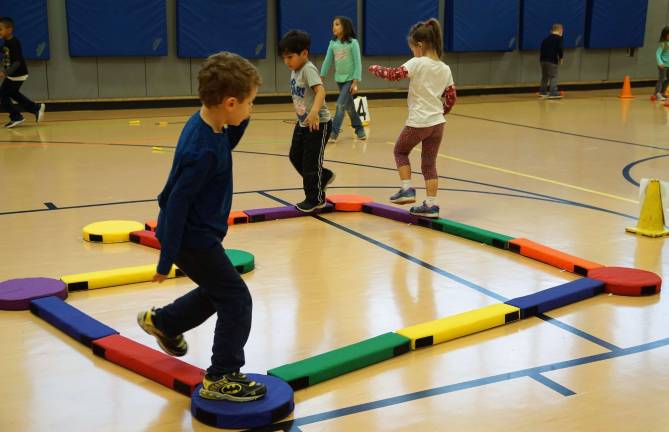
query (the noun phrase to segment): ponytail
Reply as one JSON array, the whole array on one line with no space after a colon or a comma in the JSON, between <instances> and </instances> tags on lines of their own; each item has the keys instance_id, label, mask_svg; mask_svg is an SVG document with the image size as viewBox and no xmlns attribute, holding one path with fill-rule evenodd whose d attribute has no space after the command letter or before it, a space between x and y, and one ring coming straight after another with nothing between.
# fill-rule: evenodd
<instances>
[{"instance_id":1,"label":"ponytail","mask_svg":"<svg viewBox=\"0 0 669 432\"><path fill-rule=\"evenodd\" d=\"M415 24L410 30L408 38L410 43L414 45L420 42L432 49L441 58L443 54L443 35L439 21L435 18L431 18L426 21Z\"/></svg>"}]
</instances>

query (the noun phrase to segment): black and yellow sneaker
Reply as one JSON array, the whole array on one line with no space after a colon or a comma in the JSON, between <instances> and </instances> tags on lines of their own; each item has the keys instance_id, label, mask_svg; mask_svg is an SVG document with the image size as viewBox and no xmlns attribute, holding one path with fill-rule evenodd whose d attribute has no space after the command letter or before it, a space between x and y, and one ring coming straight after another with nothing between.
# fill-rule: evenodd
<instances>
[{"instance_id":1,"label":"black and yellow sneaker","mask_svg":"<svg viewBox=\"0 0 669 432\"><path fill-rule=\"evenodd\" d=\"M140 312L137 317L138 324L146 333L155 337L159 346L160 346L163 351L170 355L178 357L184 356L188 350L188 345L182 334L175 337L169 337L162 333L153 323L153 318L155 315L155 308L150 309L152 310Z\"/></svg>"},{"instance_id":2,"label":"black and yellow sneaker","mask_svg":"<svg viewBox=\"0 0 669 432\"><path fill-rule=\"evenodd\" d=\"M264 397L267 392L265 385L256 381L251 381L243 373L237 372L233 372L220 376L205 375L199 394L202 398L213 400L224 400L236 402L250 402Z\"/></svg>"}]
</instances>

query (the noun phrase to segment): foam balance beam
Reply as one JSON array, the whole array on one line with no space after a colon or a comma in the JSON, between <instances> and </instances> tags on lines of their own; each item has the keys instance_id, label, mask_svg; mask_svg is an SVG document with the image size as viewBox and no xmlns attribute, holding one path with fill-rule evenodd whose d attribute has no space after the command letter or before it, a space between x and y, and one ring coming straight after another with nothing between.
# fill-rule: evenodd
<instances>
[{"instance_id":1,"label":"foam balance beam","mask_svg":"<svg viewBox=\"0 0 669 432\"><path fill-rule=\"evenodd\" d=\"M147 265L122 268L63 276L61 279L67 286L69 291L75 291L100 288L145 282L150 282L156 271L155 263ZM183 276L184 272L173 266L167 278Z\"/></svg>"},{"instance_id":2,"label":"foam balance beam","mask_svg":"<svg viewBox=\"0 0 669 432\"><path fill-rule=\"evenodd\" d=\"M155 220L150 220L145 222L145 230L155 232L157 228L157 221Z\"/></svg>"},{"instance_id":3,"label":"foam balance beam","mask_svg":"<svg viewBox=\"0 0 669 432\"><path fill-rule=\"evenodd\" d=\"M55 296L51 296L32 300L30 304L30 311L37 316L61 330L76 340L90 347L92 342L98 339L112 335L118 334L118 332L93 318Z\"/></svg>"},{"instance_id":4,"label":"foam balance beam","mask_svg":"<svg viewBox=\"0 0 669 432\"><path fill-rule=\"evenodd\" d=\"M295 206L291 205L280 207L266 208L247 210L243 212L248 215L250 223L290 218L306 216L314 214L328 213L333 211L333 205L328 203L325 207L310 213L306 213L298 210Z\"/></svg>"},{"instance_id":5,"label":"foam balance beam","mask_svg":"<svg viewBox=\"0 0 669 432\"><path fill-rule=\"evenodd\" d=\"M509 250L564 270L584 276L588 276L588 272L593 269L604 267L602 264L591 262L548 247L524 238L519 238L509 241Z\"/></svg>"},{"instance_id":6,"label":"foam balance beam","mask_svg":"<svg viewBox=\"0 0 669 432\"><path fill-rule=\"evenodd\" d=\"M288 383L295 391L382 361L410 351L410 341L406 337L393 333L387 333L382 335L299 361L274 368L269 370L268 374L282 379Z\"/></svg>"},{"instance_id":7,"label":"foam balance beam","mask_svg":"<svg viewBox=\"0 0 669 432\"><path fill-rule=\"evenodd\" d=\"M156 236L155 232L146 230L138 231L131 232L129 238L131 242L144 245L156 249L160 249L160 243Z\"/></svg>"},{"instance_id":8,"label":"foam balance beam","mask_svg":"<svg viewBox=\"0 0 669 432\"><path fill-rule=\"evenodd\" d=\"M520 319L520 313L519 308L505 304L494 304L482 308L419 324L396 331L397 333L410 339L412 349L430 346L499 326Z\"/></svg>"},{"instance_id":9,"label":"foam balance beam","mask_svg":"<svg viewBox=\"0 0 669 432\"><path fill-rule=\"evenodd\" d=\"M201 369L127 338L120 335L113 335L93 341L93 353L111 362L126 368L187 396L191 395L197 386L201 383L205 372Z\"/></svg>"},{"instance_id":10,"label":"foam balance beam","mask_svg":"<svg viewBox=\"0 0 669 432\"><path fill-rule=\"evenodd\" d=\"M507 301L506 304L514 306L520 309L520 315L521 319L533 316L577 302L598 295L604 291L604 283L597 280L586 278L576 280L532 294Z\"/></svg>"},{"instance_id":11,"label":"foam balance beam","mask_svg":"<svg viewBox=\"0 0 669 432\"><path fill-rule=\"evenodd\" d=\"M508 236L451 220L438 218L440 219L424 220L419 221L419 225L424 226L453 235L486 244L503 249L507 249L508 243L513 237Z\"/></svg>"},{"instance_id":12,"label":"foam balance beam","mask_svg":"<svg viewBox=\"0 0 669 432\"><path fill-rule=\"evenodd\" d=\"M418 225L420 220L425 219L412 214L405 210L392 206L374 202L373 202L362 205L362 212L386 218L405 223Z\"/></svg>"},{"instance_id":13,"label":"foam balance beam","mask_svg":"<svg viewBox=\"0 0 669 432\"><path fill-rule=\"evenodd\" d=\"M247 214L245 212L241 211L233 211L229 213L228 221L228 225L242 224L247 223L249 222L249 218Z\"/></svg>"}]
</instances>

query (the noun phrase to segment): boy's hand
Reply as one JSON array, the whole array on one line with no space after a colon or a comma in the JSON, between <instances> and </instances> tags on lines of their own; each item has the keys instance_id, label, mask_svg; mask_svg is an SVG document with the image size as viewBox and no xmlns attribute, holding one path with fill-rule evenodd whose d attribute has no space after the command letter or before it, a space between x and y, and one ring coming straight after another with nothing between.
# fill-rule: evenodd
<instances>
[{"instance_id":1,"label":"boy's hand","mask_svg":"<svg viewBox=\"0 0 669 432\"><path fill-rule=\"evenodd\" d=\"M2 79L6 77L6 76L5 72L0 71L0 79Z\"/></svg>"},{"instance_id":2,"label":"boy's hand","mask_svg":"<svg viewBox=\"0 0 669 432\"><path fill-rule=\"evenodd\" d=\"M658 65L659 69L661 70L665 69L665 67L662 63L662 65Z\"/></svg>"},{"instance_id":3,"label":"boy's hand","mask_svg":"<svg viewBox=\"0 0 669 432\"><path fill-rule=\"evenodd\" d=\"M156 282L161 283L165 281L168 278L167 275L163 275L159 273L156 272L153 277L152 280L152 282Z\"/></svg>"},{"instance_id":4,"label":"boy's hand","mask_svg":"<svg viewBox=\"0 0 669 432\"><path fill-rule=\"evenodd\" d=\"M320 121L319 114L317 111L314 111L310 112L306 120L307 123L310 131L318 131L320 126Z\"/></svg>"}]
</instances>

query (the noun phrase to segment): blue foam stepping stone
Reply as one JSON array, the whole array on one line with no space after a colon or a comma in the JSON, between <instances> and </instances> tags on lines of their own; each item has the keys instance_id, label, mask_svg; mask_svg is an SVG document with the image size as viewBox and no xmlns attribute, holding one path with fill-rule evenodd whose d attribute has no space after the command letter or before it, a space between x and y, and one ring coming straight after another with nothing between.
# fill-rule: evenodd
<instances>
[{"instance_id":1,"label":"blue foam stepping stone","mask_svg":"<svg viewBox=\"0 0 669 432\"><path fill-rule=\"evenodd\" d=\"M92 346L92 341L118 333L117 331L98 321L74 307L66 303L58 297L51 296L38 299L32 300L30 305L30 309L32 313L38 316L69 335L76 340L88 346Z\"/></svg>"},{"instance_id":2,"label":"blue foam stepping stone","mask_svg":"<svg viewBox=\"0 0 669 432\"><path fill-rule=\"evenodd\" d=\"M525 296L512 299L505 303L520 308L521 318L533 316L579 301L598 295L604 291L604 285L602 282L588 278L583 278L577 280Z\"/></svg>"},{"instance_id":3,"label":"blue foam stepping stone","mask_svg":"<svg viewBox=\"0 0 669 432\"><path fill-rule=\"evenodd\" d=\"M292 388L282 380L271 376L256 374L247 374L248 378L263 383L267 388L267 394L261 399L254 401L241 403L237 402L213 400L205 399L199 396L200 384L193 393L191 400L191 413L199 421L210 426L231 429L240 429L262 427L287 417L294 410L294 394Z\"/></svg>"}]
</instances>

